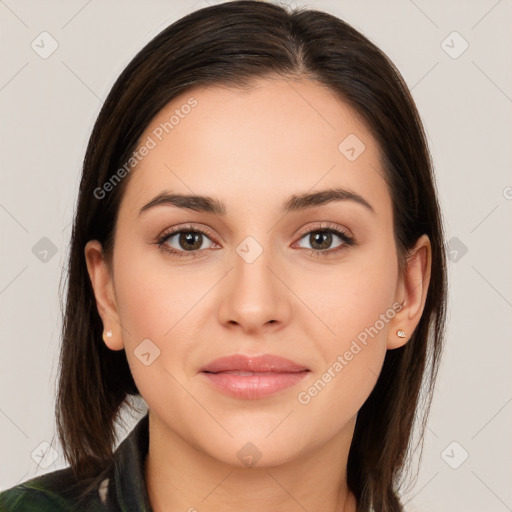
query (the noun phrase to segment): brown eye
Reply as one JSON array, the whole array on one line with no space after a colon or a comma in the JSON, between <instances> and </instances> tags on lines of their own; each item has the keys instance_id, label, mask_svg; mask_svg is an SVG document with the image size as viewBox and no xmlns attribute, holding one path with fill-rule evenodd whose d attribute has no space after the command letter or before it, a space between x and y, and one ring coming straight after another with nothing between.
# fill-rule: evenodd
<instances>
[{"instance_id":1,"label":"brown eye","mask_svg":"<svg viewBox=\"0 0 512 512\"><path fill-rule=\"evenodd\" d=\"M198 250L201 248L203 235L198 232L187 231L189 232L180 232L178 239L178 245L182 248L186 250Z\"/></svg>"},{"instance_id":2,"label":"brown eye","mask_svg":"<svg viewBox=\"0 0 512 512\"><path fill-rule=\"evenodd\" d=\"M347 235L341 231L330 228L331 229L319 229L306 233L300 240L306 240L310 247L301 247L317 252L334 252L337 250L342 248L347 245L353 245L353 240ZM332 248L332 244L336 242L336 238L341 241Z\"/></svg>"},{"instance_id":3,"label":"brown eye","mask_svg":"<svg viewBox=\"0 0 512 512\"><path fill-rule=\"evenodd\" d=\"M332 242L332 233L324 231L320 232L314 232L309 235L309 241L313 249L324 250L329 248Z\"/></svg>"},{"instance_id":4,"label":"brown eye","mask_svg":"<svg viewBox=\"0 0 512 512\"><path fill-rule=\"evenodd\" d=\"M158 239L157 243L160 248L170 254L180 256L194 255L198 252L211 248L214 243L208 235L200 229L195 228L193 229L176 229L170 232L165 233ZM211 246L208 246L208 241L210 241Z\"/></svg>"}]
</instances>

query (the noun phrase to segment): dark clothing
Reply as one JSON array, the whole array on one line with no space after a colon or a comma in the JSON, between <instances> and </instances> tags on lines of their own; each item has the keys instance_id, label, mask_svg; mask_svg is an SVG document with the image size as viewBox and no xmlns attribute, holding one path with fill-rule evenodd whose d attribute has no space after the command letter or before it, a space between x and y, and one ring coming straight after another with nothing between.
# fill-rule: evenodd
<instances>
[{"instance_id":1,"label":"dark clothing","mask_svg":"<svg viewBox=\"0 0 512 512\"><path fill-rule=\"evenodd\" d=\"M94 488L79 502L78 495L85 490L85 485L78 483L70 467L41 475L0 493L0 512L91 512L95 511L112 512L151 512L144 476L144 466L149 444L149 415L145 414L114 452L113 461L93 482Z\"/></svg>"}]
</instances>

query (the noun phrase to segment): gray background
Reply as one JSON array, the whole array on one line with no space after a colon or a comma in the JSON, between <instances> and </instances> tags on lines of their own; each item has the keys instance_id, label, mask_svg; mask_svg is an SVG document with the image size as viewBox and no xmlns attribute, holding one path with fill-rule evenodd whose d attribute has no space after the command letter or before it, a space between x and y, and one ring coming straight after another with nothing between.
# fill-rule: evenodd
<instances>
[{"instance_id":1,"label":"gray background","mask_svg":"<svg viewBox=\"0 0 512 512\"><path fill-rule=\"evenodd\" d=\"M407 511L466 512L500 512L512 509L512 437L510 433L512 414L511 338L512 316L512 184L511 159L512 68L510 64L512 0L452 1L400 0L386 1L327 1L286 2L321 9L339 16L363 32L391 57L407 81L424 121L434 161L449 243L450 303L446 345L417 482L404 493ZM56 438L53 414L61 318L58 292L61 271L65 264L81 164L92 125L113 82L135 53L170 22L213 1L110 1L88 0L48 1L0 0L0 145L0 222L2 237L0 259L0 319L2 355L0 361L0 489L65 466ZM140 417L127 416L125 435ZM47 57L53 43L58 48Z\"/></svg>"}]
</instances>

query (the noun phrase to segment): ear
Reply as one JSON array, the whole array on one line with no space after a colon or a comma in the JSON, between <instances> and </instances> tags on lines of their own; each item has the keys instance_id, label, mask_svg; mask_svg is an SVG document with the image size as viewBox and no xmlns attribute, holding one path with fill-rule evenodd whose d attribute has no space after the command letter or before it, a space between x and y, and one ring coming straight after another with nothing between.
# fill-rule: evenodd
<instances>
[{"instance_id":1,"label":"ear","mask_svg":"<svg viewBox=\"0 0 512 512\"><path fill-rule=\"evenodd\" d=\"M112 274L111 270L105 260L101 243L95 240L91 240L86 244L84 252L89 276L95 295L98 312L102 320L105 332L112 331L112 337L106 337L104 332L103 339L106 345L112 350L120 350L124 348L121 325L118 313L114 290Z\"/></svg>"},{"instance_id":2,"label":"ear","mask_svg":"<svg viewBox=\"0 0 512 512\"><path fill-rule=\"evenodd\" d=\"M408 254L404 271L397 288L395 299L397 303L403 304L403 306L397 313L390 323L390 329L388 337L387 348L392 349L398 348L404 345L410 339L420 320L423 312L427 295L430 280L431 268L431 246L430 241L427 235L422 235L417 241L414 247ZM405 332L405 337L401 337L396 334L400 330Z\"/></svg>"}]
</instances>

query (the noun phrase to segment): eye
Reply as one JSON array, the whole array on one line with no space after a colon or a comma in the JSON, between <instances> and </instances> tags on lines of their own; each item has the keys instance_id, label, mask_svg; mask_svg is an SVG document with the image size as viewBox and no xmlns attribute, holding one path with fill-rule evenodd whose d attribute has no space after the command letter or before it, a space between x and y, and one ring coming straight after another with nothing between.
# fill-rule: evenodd
<instances>
[{"instance_id":1,"label":"eye","mask_svg":"<svg viewBox=\"0 0 512 512\"><path fill-rule=\"evenodd\" d=\"M168 254L173 256L194 258L199 256L202 251L214 248L215 242L212 240L213 236L205 229L201 229L194 226L178 226L163 233L155 242L161 250ZM302 235L298 243L300 248L308 252L315 257L326 257L336 254L350 246L355 245L354 239L345 231L333 225L322 225L306 232ZM304 240L310 247L305 247L300 243ZM338 240L337 244L333 249L332 246Z\"/></svg>"},{"instance_id":2,"label":"eye","mask_svg":"<svg viewBox=\"0 0 512 512\"><path fill-rule=\"evenodd\" d=\"M325 226L321 226L317 228L309 231L303 235L298 243L301 248L305 249L311 254L319 257L324 253L331 254L339 252L347 247L355 244L354 239L344 231L336 227ZM300 241L305 240L309 247L300 246ZM336 243L336 239L340 242L333 248L332 247L333 243Z\"/></svg>"},{"instance_id":3,"label":"eye","mask_svg":"<svg viewBox=\"0 0 512 512\"><path fill-rule=\"evenodd\" d=\"M175 255L179 257L188 256L196 257L198 252L212 247L208 245L208 240L214 244L209 235L206 231L195 227L182 227L180 228L173 228L172 230L164 232L158 239L156 243L165 252Z\"/></svg>"}]
</instances>

